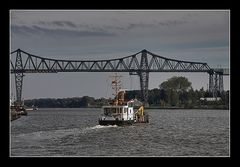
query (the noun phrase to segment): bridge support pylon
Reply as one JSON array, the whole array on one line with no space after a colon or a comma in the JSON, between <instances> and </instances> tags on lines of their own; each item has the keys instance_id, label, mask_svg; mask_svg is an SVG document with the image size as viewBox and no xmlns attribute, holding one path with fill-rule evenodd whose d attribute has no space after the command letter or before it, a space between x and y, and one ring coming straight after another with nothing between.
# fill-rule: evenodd
<instances>
[{"instance_id":1,"label":"bridge support pylon","mask_svg":"<svg viewBox=\"0 0 240 167\"><path fill-rule=\"evenodd\" d=\"M148 99L148 89L149 77L149 73L147 72L139 72L139 74L138 74L140 78L140 82L141 92L142 100L145 107L148 107L149 106Z\"/></svg>"},{"instance_id":2,"label":"bridge support pylon","mask_svg":"<svg viewBox=\"0 0 240 167\"><path fill-rule=\"evenodd\" d=\"M213 73L209 73L209 92L212 94L214 94L214 84L213 77Z\"/></svg>"},{"instance_id":3,"label":"bridge support pylon","mask_svg":"<svg viewBox=\"0 0 240 167\"><path fill-rule=\"evenodd\" d=\"M219 81L218 75L216 72L214 75L214 96L212 97L217 97L218 96L219 84L218 79Z\"/></svg>"},{"instance_id":4,"label":"bridge support pylon","mask_svg":"<svg viewBox=\"0 0 240 167\"><path fill-rule=\"evenodd\" d=\"M211 71L210 73L209 71L209 91L212 95L213 98L214 96L214 98L218 96L218 92L221 93L224 91L223 84L223 74L221 73L219 73Z\"/></svg>"},{"instance_id":5,"label":"bridge support pylon","mask_svg":"<svg viewBox=\"0 0 240 167\"><path fill-rule=\"evenodd\" d=\"M148 69L148 65L147 52L148 51L144 50L143 49L141 58L140 67L141 71L139 73L138 71L139 78L140 76L140 81L141 93L143 104L146 108L147 107L149 106L148 99L148 93L149 77L149 72L147 71Z\"/></svg>"},{"instance_id":6,"label":"bridge support pylon","mask_svg":"<svg viewBox=\"0 0 240 167\"><path fill-rule=\"evenodd\" d=\"M224 90L223 79L223 75L221 74L219 74L219 91L221 94Z\"/></svg>"},{"instance_id":7,"label":"bridge support pylon","mask_svg":"<svg viewBox=\"0 0 240 167\"><path fill-rule=\"evenodd\" d=\"M15 73L15 79L16 95L16 102L18 105L22 105L22 90L23 80L23 76L24 76L22 72L19 72ZM21 70L23 69L22 59L21 55L21 51L19 50L17 50L16 62L15 63L15 68Z\"/></svg>"}]
</instances>

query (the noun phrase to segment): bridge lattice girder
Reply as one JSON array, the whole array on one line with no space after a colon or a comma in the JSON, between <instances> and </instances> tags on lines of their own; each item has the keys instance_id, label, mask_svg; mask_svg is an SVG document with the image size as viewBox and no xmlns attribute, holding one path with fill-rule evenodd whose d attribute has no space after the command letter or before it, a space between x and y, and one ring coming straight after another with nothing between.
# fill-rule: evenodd
<instances>
[{"instance_id":1,"label":"bridge lattice girder","mask_svg":"<svg viewBox=\"0 0 240 167\"><path fill-rule=\"evenodd\" d=\"M12 52L10 62L10 71L15 74L17 99L18 102L21 103L21 98L23 79L23 73L46 73L69 72L129 72L129 74L135 74L139 75L140 79L141 92L143 101L146 105L148 98L148 92L149 72L208 72L210 77L209 82L209 87L211 92L217 92L213 90L219 85L217 85L218 81L216 80L214 85L213 75L219 73L223 74L223 72L212 69L206 64L208 63L196 62L184 61L166 58L152 53L146 50L143 50L135 54L121 58L116 59L102 60L62 60L46 58L30 54L22 50L18 49L18 50ZM221 89L224 86L220 84ZM223 82L222 81L221 77L219 81ZM13 58L15 54L16 58Z\"/></svg>"},{"instance_id":2,"label":"bridge lattice girder","mask_svg":"<svg viewBox=\"0 0 240 167\"><path fill-rule=\"evenodd\" d=\"M19 49L11 53L11 73L44 73L67 72L140 72L138 71L145 72L208 72L211 70L207 63L198 62L194 62L184 61L166 58L152 53L148 51L144 50L133 55L132 55L117 59L101 60L60 60L40 57L40 56L33 55ZM22 68L14 66L16 59L13 58L14 53L18 53L21 57L22 61ZM141 65L142 55L143 52L147 53L147 60L145 61L149 63L143 69Z\"/></svg>"}]
</instances>

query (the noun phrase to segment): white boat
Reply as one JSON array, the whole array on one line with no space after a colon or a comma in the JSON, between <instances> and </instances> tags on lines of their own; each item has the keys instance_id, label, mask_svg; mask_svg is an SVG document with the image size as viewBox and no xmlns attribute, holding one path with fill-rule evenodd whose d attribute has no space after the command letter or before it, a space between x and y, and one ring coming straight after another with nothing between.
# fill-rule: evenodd
<instances>
[{"instance_id":1,"label":"white boat","mask_svg":"<svg viewBox=\"0 0 240 167\"><path fill-rule=\"evenodd\" d=\"M144 110L144 108L142 104L138 109L134 109L134 105L137 100L131 100L127 102L124 102L124 96L125 92L124 90L120 90L120 81L118 80L119 76L115 75L113 80L112 83L113 88L115 91L115 95L116 95L113 101L110 105L102 107L103 113L100 117L99 120L99 124L102 125L131 125L135 123L147 123L149 122L148 115Z\"/></svg>"},{"instance_id":2,"label":"white boat","mask_svg":"<svg viewBox=\"0 0 240 167\"><path fill-rule=\"evenodd\" d=\"M27 111L35 111L39 109L37 107L33 105L31 108L26 108Z\"/></svg>"}]
</instances>

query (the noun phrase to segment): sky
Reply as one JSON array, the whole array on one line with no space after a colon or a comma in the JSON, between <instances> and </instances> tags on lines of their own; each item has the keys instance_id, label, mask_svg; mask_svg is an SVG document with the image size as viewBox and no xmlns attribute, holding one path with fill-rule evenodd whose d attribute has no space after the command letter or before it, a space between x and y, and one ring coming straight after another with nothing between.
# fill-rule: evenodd
<instances>
[{"instance_id":1,"label":"sky","mask_svg":"<svg viewBox=\"0 0 240 167\"><path fill-rule=\"evenodd\" d=\"M29 53L43 57L50 58L70 60L95 60L119 58L134 54L144 49L161 56L174 59L198 62L205 62L212 68L220 67L225 68L230 68L230 18L230 10L51 10L11 10L9 14L10 20L10 52L19 48ZM27 74L24 76L22 97L25 99L48 98L60 98L89 96L97 98L103 97L105 98L112 97L111 92L109 76L114 73L85 73L74 73L40 74ZM160 84L173 76L183 76L188 78L194 89L199 89L203 87L206 91L208 84L208 73L150 73L149 89L158 88ZM123 88L129 90L140 89L139 76L131 76L127 73L121 73ZM14 75L10 74L10 93L15 96L15 83ZM230 90L230 76L224 76L224 90Z\"/></svg>"}]
</instances>

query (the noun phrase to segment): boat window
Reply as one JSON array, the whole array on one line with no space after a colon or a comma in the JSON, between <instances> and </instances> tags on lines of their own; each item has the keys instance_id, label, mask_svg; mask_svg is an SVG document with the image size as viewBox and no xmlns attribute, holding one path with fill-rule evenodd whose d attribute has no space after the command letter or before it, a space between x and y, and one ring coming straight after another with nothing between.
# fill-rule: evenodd
<instances>
[{"instance_id":1,"label":"boat window","mask_svg":"<svg viewBox=\"0 0 240 167\"><path fill-rule=\"evenodd\" d=\"M110 109L109 108L105 108L104 111L104 115L109 115L110 113Z\"/></svg>"},{"instance_id":2,"label":"boat window","mask_svg":"<svg viewBox=\"0 0 240 167\"><path fill-rule=\"evenodd\" d=\"M124 113L128 112L127 111L127 108L124 108Z\"/></svg>"},{"instance_id":3,"label":"boat window","mask_svg":"<svg viewBox=\"0 0 240 167\"><path fill-rule=\"evenodd\" d=\"M111 112L114 113L116 113L116 108L111 108Z\"/></svg>"}]
</instances>

